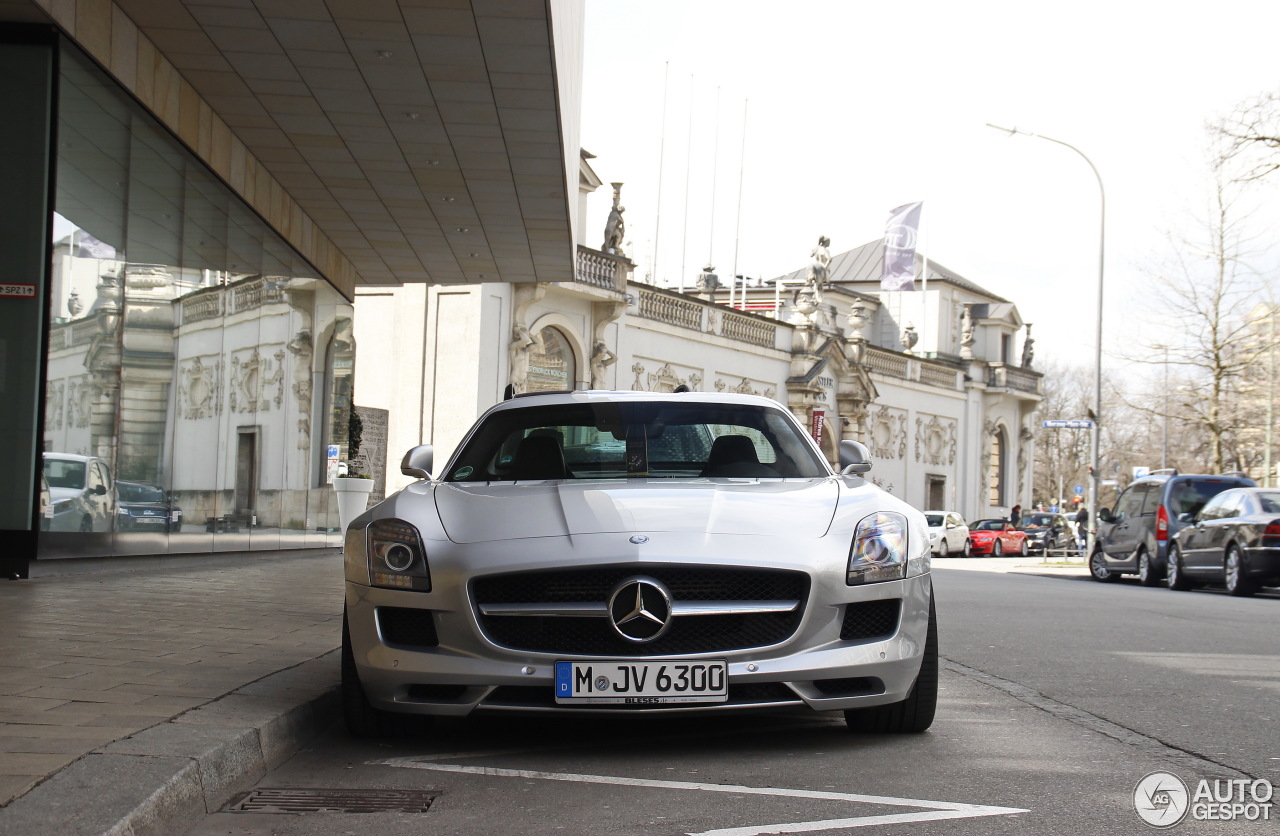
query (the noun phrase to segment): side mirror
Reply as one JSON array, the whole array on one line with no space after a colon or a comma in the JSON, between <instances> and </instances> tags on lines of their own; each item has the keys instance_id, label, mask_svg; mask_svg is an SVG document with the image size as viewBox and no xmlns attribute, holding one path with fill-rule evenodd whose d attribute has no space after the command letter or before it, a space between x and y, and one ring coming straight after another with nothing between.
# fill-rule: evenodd
<instances>
[{"instance_id":1,"label":"side mirror","mask_svg":"<svg viewBox=\"0 0 1280 836\"><path fill-rule=\"evenodd\" d=\"M93 492L95 495L102 496L107 493L107 489L105 485L101 484L98 484L94 487Z\"/></svg>"},{"instance_id":2,"label":"side mirror","mask_svg":"<svg viewBox=\"0 0 1280 836\"><path fill-rule=\"evenodd\" d=\"M405 475L420 479L431 479L430 472L433 465L433 447L429 445L420 445L410 449L403 458L401 464L401 472Z\"/></svg>"},{"instance_id":3,"label":"side mirror","mask_svg":"<svg viewBox=\"0 0 1280 836\"><path fill-rule=\"evenodd\" d=\"M1114 521L1112 517L1110 509L1104 507L1099 509L1097 513L1097 517L1099 521L1109 523Z\"/></svg>"},{"instance_id":4,"label":"side mirror","mask_svg":"<svg viewBox=\"0 0 1280 836\"><path fill-rule=\"evenodd\" d=\"M844 440L839 443L839 457L842 475L855 474L862 474L870 471L872 467L870 454L866 446L858 442L850 440Z\"/></svg>"}]
</instances>

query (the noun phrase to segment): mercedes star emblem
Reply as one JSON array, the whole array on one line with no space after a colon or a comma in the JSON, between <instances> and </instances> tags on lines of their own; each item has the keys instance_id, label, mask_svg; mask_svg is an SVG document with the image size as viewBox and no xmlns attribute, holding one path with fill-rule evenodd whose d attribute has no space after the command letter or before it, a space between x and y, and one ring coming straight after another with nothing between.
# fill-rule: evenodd
<instances>
[{"instance_id":1,"label":"mercedes star emblem","mask_svg":"<svg viewBox=\"0 0 1280 836\"><path fill-rule=\"evenodd\" d=\"M637 534L630 537L629 540L632 544L637 544L637 545L645 543L649 540L648 536L640 534Z\"/></svg>"},{"instance_id":2,"label":"mercedes star emblem","mask_svg":"<svg viewBox=\"0 0 1280 836\"><path fill-rule=\"evenodd\" d=\"M671 595L664 585L655 579L644 577L626 579L615 588L608 602L610 618L615 630L623 639L635 643L651 642L662 636L670 626L672 610Z\"/></svg>"}]
</instances>

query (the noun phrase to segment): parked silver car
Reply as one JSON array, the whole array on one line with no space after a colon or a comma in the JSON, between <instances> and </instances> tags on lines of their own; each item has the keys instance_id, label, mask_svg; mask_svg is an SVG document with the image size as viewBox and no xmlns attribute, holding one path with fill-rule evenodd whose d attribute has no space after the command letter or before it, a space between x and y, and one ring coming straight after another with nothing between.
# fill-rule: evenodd
<instances>
[{"instance_id":1,"label":"parked silver car","mask_svg":"<svg viewBox=\"0 0 1280 836\"><path fill-rule=\"evenodd\" d=\"M114 523L116 498L110 469L105 461L96 457L46 451L43 455L43 473L48 486L52 503L52 516L48 518L48 531L103 532L112 531Z\"/></svg>"},{"instance_id":2,"label":"parked silver car","mask_svg":"<svg viewBox=\"0 0 1280 836\"><path fill-rule=\"evenodd\" d=\"M695 393L577 392L516 397L486 411L434 479L429 445L409 451L401 469L421 479L353 520L345 534L346 599L343 636L343 698L347 727L356 735L396 734L406 718L479 712L658 713L793 707L843 711L850 728L915 733L932 724L937 691L937 644L925 520L920 513L866 481L866 448L851 441L842 443L843 474L834 472L794 416L773 401L759 397Z\"/></svg>"}]
</instances>

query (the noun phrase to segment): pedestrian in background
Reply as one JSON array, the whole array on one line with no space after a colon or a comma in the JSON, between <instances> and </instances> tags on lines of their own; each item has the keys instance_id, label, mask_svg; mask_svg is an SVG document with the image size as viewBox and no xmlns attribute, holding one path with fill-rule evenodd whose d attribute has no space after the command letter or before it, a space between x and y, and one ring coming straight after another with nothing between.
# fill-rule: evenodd
<instances>
[{"instance_id":1,"label":"pedestrian in background","mask_svg":"<svg viewBox=\"0 0 1280 836\"><path fill-rule=\"evenodd\" d=\"M1009 519L1012 525L1017 526L1020 520L1021 514L1021 506L1016 504L1011 508Z\"/></svg>"}]
</instances>

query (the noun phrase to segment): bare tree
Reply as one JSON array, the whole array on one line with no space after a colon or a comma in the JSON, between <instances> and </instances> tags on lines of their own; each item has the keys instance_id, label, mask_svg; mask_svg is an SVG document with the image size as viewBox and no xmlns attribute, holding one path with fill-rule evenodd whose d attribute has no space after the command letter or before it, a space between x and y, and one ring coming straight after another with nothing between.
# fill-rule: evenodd
<instances>
[{"instance_id":1,"label":"bare tree","mask_svg":"<svg viewBox=\"0 0 1280 836\"><path fill-rule=\"evenodd\" d=\"M1084 430L1040 428L1034 429L1036 457L1033 496L1037 504L1058 500L1069 507L1071 486L1083 483L1090 454L1089 432ZM1037 414L1045 419L1072 419L1085 417L1092 402L1092 373L1087 369L1061 365L1050 361L1043 365L1043 399L1037 408Z\"/></svg>"},{"instance_id":2,"label":"bare tree","mask_svg":"<svg viewBox=\"0 0 1280 836\"><path fill-rule=\"evenodd\" d=\"M1242 103L1234 112L1210 125L1210 130L1225 140L1224 157L1239 164L1241 168L1240 176L1244 179L1253 180L1260 179L1280 169L1280 132L1280 92L1271 92Z\"/></svg>"},{"instance_id":3,"label":"bare tree","mask_svg":"<svg viewBox=\"0 0 1280 836\"><path fill-rule=\"evenodd\" d=\"M1129 359L1152 365L1168 362L1187 387L1179 398L1181 416L1203 432L1208 444L1201 464L1217 472L1242 464L1231 455L1237 434L1248 425L1248 413L1241 408L1241 386L1258 354L1258 342L1253 337L1249 311L1262 292L1262 280L1247 260L1257 254L1245 197L1247 182L1231 176L1231 155L1219 148L1211 162L1209 200L1193 234L1171 238L1171 253L1164 263L1149 269L1149 303L1162 325L1161 344L1147 343L1141 356Z\"/></svg>"}]
</instances>

